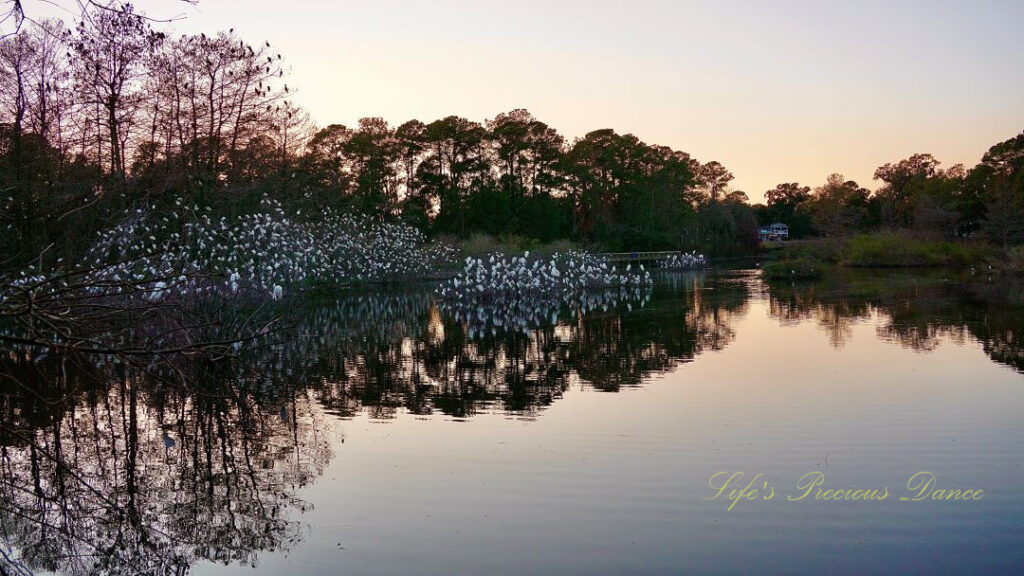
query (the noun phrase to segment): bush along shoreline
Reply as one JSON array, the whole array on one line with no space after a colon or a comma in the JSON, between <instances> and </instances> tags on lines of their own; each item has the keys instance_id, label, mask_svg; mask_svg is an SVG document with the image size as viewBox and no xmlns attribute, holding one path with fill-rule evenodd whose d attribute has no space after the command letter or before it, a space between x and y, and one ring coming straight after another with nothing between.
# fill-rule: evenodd
<instances>
[{"instance_id":1,"label":"bush along shoreline","mask_svg":"<svg viewBox=\"0 0 1024 576\"><path fill-rule=\"evenodd\" d=\"M825 238L794 243L768 253L763 275L765 279L814 279L829 273L837 268L945 268L967 270L977 273L1024 275L1024 249L1017 247L1003 249L986 242L974 241L950 241L921 237L899 232L886 231L843 238Z\"/></svg>"}]
</instances>

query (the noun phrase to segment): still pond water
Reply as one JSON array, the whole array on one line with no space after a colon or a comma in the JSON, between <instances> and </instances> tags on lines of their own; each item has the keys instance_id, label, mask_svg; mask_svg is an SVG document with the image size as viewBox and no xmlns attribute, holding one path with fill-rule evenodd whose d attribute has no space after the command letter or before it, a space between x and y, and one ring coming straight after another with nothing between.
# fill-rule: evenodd
<instances>
[{"instance_id":1,"label":"still pond water","mask_svg":"<svg viewBox=\"0 0 1024 576\"><path fill-rule=\"evenodd\" d=\"M2 359L0 460L0 565L10 572L255 574L410 574L1022 574L1024 569L1024 300L1020 288L999 279L947 276L940 272L846 273L823 282L765 284L756 269L661 276L650 294L600 294L541 320L500 318L501 311L452 312L433 303L429 287L348 297L294 311L299 338L217 370L178 367L179 380L11 354Z\"/></svg>"}]
</instances>

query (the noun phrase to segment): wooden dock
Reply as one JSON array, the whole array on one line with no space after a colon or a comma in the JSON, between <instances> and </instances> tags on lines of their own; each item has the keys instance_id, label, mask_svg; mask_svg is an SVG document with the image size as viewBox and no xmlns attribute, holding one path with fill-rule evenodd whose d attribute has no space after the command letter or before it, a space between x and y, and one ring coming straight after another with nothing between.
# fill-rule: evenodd
<instances>
[{"instance_id":1,"label":"wooden dock","mask_svg":"<svg viewBox=\"0 0 1024 576\"><path fill-rule=\"evenodd\" d=\"M658 252L632 252L610 253L597 254L612 263L623 262L648 262L664 260L674 255L681 256L688 253L680 251L662 251Z\"/></svg>"}]
</instances>

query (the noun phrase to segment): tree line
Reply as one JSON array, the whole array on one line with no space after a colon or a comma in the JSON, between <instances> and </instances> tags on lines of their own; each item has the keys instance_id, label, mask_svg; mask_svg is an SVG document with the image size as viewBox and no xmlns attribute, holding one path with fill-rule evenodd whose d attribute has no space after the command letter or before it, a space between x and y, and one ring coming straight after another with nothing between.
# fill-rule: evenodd
<instances>
[{"instance_id":1,"label":"tree line","mask_svg":"<svg viewBox=\"0 0 1024 576\"><path fill-rule=\"evenodd\" d=\"M875 175L884 185L874 193L836 174L815 190L790 182L767 192L767 204L751 206L745 193L730 188L733 173L716 161L702 163L687 153L604 128L570 141L524 109L511 110L483 123L454 115L428 122L413 120L394 126L380 118L364 118L355 126L314 126L306 113L292 102L283 58L268 43L248 44L233 29L215 34L176 35L156 29L128 4L115 9L91 4L73 30L53 19L30 23L0 41L0 270L49 265L78 255L96 233L115 224L127 210L156 206L172 217L183 217L179 205L230 217L253 211L263 197L274 197L290 210L311 217L324 209L359 212L382 221L404 221L430 234L464 238L476 233L547 241L569 239L611 250L694 249L718 256L757 250L757 225L783 220L796 236L843 234L889 226L950 235L984 234L1002 244L1022 242L1024 135L994 146L976 168L941 168L927 153L879 169Z\"/></svg>"},{"instance_id":2,"label":"tree line","mask_svg":"<svg viewBox=\"0 0 1024 576\"><path fill-rule=\"evenodd\" d=\"M814 189L795 183L783 183L766 192L766 204L754 206L761 223L780 221L789 224L792 236L839 236L882 229L907 231L920 235L948 239L982 237L1004 246L1024 243L1024 132L992 146L977 165L969 169L959 164L943 169L931 154L915 154L906 159L878 167L873 177L882 184L874 193L837 173L829 176L825 184Z\"/></svg>"},{"instance_id":3,"label":"tree line","mask_svg":"<svg viewBox=\"0 0 1024 576\"><path fill-rule=\"evenodd\" d=\"M361 212L378 220L403 220L429 233L465 237L478 232L548 241L565 238L626 250L691 246L723 251L738 250L737 230L747 230L750 244L755 223L751 209L723 190L732 175L716 161L702 164L688 154L607 129L597 130L571 142L525 110L513 110L481 123L454 115L428 122L412 120L394 127L380 118L365 118L353 127L334 124L318 129L292 101L283 59L268 43L249 45L234 30L208 35L174 35L152 29L151 22L127 5L118 9L93 9L71 30L57 20L30 24L0 41L0 150L5 264L25 265L46 251L43 261L72 256L95 231L111 225L126 209L155 205L169 207L172 199L223 214L238 214L254 208L260 198L271 194L291 209L312 212L327 207Z\"/></svg>"}]
</instances>

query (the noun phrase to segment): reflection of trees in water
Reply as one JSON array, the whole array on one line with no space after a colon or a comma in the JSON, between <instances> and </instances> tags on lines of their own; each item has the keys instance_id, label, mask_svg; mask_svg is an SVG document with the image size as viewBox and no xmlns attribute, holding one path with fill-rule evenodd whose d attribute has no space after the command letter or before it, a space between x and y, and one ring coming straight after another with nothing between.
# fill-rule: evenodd
<instances>
[{"instance_id":1,"label":"reflection of trees in water","mask_svg":"<svg viewBox=\"0 0 1024 576\"><path fill-rule=\"evenodd\" d=\"M608 391L639 384L645 377L729 344L734 337L731 321L746 312L747 284L692 274L661 290L645 308L635 299L603 299L594 306L560 309L555 323L532 326L529 331L469 333L468 322L444 315L426 292L368 294L315 304L296 312L292 328L297 337L280 344L251 350L236 361L217 364L166 359L149 366L13 351L0 357L0 574L42 569L70 574L182 574L199 560L256 565L259 552L287 549L303 535L294 514L307 508L295 491L319 475L332 457L326 413L348 417L364 410L374 417L389 417L400 411L468 417L483 410L502 410L531 418L577 383Z\"/></svg>"},{"instance_id":2,"label":"reflection of trees in water","mask_svg":"<svg viewBox=\"0 0 1024 576\"><path fill-rule=\"evenodd\" d=\"M330 412L347 417L366 409L375 417L387 418L404 409L415 414L442 413L458 417L470 416L482 410L497 409L529 416L558 399L573 381L607 391L638 384L651 373L666 370L707 350L720 350L734 339L732 320L746 312L747 288L743 282L691 273L673 275L676 286L661 284L654 305L643 306L647 296L617 291L589 296L587 300L529 316L532 322L525 327L505 309L475 309L470 319L463 309L446 314L423 292L366 295L312 308L298 320L300 333L307 335L284 345L258 360L273 377L296 377L313 385ZM493 319L513 329L499 331Z\"/></svg>"},{"instance_id":3,"label":"reflection of trees in water","mask_svg":"<svg viewBox=\"0 0 1024 576\"><path fill-rule=\"evenodd\" d=\"M1015 367L1019 371L1024 372L1024 306L1024 282L1017 280L1002 279L998 282L974 281L967 288L967 299L977 303L981 313L979 318L974 319L971 334L981 341L985 352L995 361Z\"/></svg>"},{"instance_id":4,"label":"reflection of trees in water","mask_svg":"<svg viewBox=\"0 0 1024 576\"><path fill-rule=\"evenodd\" d=\"M781 320L785 324L795 324L808 320L814 320L828 336L833 347L843 347L851 335L853 325L871 316L872 309L867 302L847 298L823 296L815 284L780 284L773 284L770 293L769 306L771 315Z\"/></svg>"},{"instance_id":5,"label":"reflection of trees in water","mask_svg":"<svg viewBox=\"0 0 1024 576\"><path fill-rule=\"evenodd\" d=\"M735 332L732 327L734 321L746 315L748 310L749 292L745 284L736 283L730 278L716 277L711 281L694 285L695 298L693 307L687 317L688 323L692 323L698 336L701 350L721 350L735 339Z\"/></svg>"},{"instance_id":6,"label":"reflection of trees in water","mask_svg":"<svg viewBox=\"0 0 1024 576\"><path fill-rule=\"evenodd\" d=\"M983 347L986 353L995 361L1015 367L1019 371L1024 372L1024 344L1020 340L1020 323L1016 327L1002 326L989 332L989 337L983 340ZM1024 321L1023 317L1018 317L1018 321Z\"/></svg>"},{"instance_id":7,"label":"reflection of trees in water","mask_svg":"<svg viewBox=\"0 0 1024 576\"><path fill-rule=\"evenodd\" d=\"M986 353L995 361L1024 370L1024 344L1019 340L1024 324L1024 292L1019 284L1009 280L996 283L970 278L950 280L945 272L912 273L900 272L891 273L844 271L834 277L814 282L788 283L770 283L770 313L784 323L814 320L826 332L833 346L842 347L849 338L854 324L877 314L881 320L876 332L880 338L917 351L932 351L943 341L962 343L972 338L981 342Z\"/></svg>"},{"instance_id":8,"label":"reflection of trees in water","mask_svg":"<svg viewBox=\"0 0 1024 576\"><path fill-rule=\"evenodd\" d=\"M621 305L632 311L633 304L642 307L649 301L651 290L649 286L635 286L629 288L609 289L597 291L585 291L570 295L560 293L539 295L531 294L524 297L515 297L507 294L484 300L473 298L442 301L439 306L446 315L461 323L470 340L485 337L488 333L493 336L499 333L520 332L529 336L532 330L540 326L557 324L559 317L574 317L599 310L604 312Z\"/></svg>"},{"instance_id":9,"label":"reflection of trees in water","mask_svg":"<svg viewBox=\"0 0 1024 576\"><path fill-rule=\"evenodd\" d=\"M301 536L301 524L289 517L307 507L294 492L321 472L332 455L321 408L306 391L274 397L252 392L246 381L222 374L189 374L190 378L216 378L216 392L185 391L128 366L101 370L65 358L38 362L26 353L2 359L0 465L0 526L6 546L0 572L24 569L58 571L69 574L182 573L198 560L256 565L257 552L286 549Z\"/></svg>"},{"instance_id":10,"label":"reflection of trees in water","mask_svg":"<svg viewBox=\"0 0 1024 576\"><path fill-rule=\"evenodd\" d=\"M574 368L584 380L597 389L612 391L639 384L651 373L663 372L704 352L721 350L735 339L733 322L747 313L749 295L746 284L733 277L706 276L702 273L667 273L658 280L668 289L640 313L622 315L602 322L600 318L582 326L573 339Z\"/></svg>"}]
</instances>

